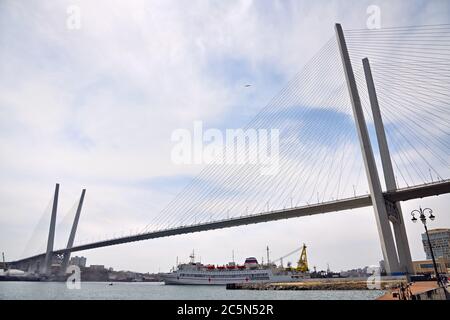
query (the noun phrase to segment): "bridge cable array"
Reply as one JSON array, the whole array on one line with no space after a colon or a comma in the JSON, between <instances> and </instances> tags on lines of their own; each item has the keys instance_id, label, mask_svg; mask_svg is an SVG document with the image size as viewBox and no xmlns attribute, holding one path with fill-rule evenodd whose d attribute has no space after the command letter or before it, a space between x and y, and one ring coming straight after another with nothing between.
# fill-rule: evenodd
<instances>
[{"instance_id":1,"label":"bridge cable array","mask_svg":"<svg viewBox=\"0 0 450 320\"><path fill-rule=\"evenodd\" d=\"M260 166L252 164L230 165L213 165L208 167L164 209L162 213L141 232L156 230L241 216L337 199L355 194L354 187L363 184L356 181L357 177L363 178L362 169L358 148L345 81L342 72L335 39L331 38L319 52L259 114L244 129L278 129L280 133L279 173L274 175L262 175ZM355 181L349 185L347 179L352 176ZM239 152L251 152L247 149Z\"/></svg>"},{"instance_id":2,"label":"bridge cable array","mask_svg":"<svg viewBox=\"0 0 450 320\"><path fill-rule=\"evenodd\" d=\"M379 102L391 151L392 159L397 176L397 184L402 187L442 180L449 176L450 162L450 109L449 105L450 89L450 25L444 24L433 26L417 26L371 30L355 30L346 32L347 42L353 63L360 93L366 112L366 117L371 118L370 108L363 70L359 61L367 56L370 60Z\"/></svg>"},{"instance_id":3,"label":"bridge cable array","mask_svg":"<svg viewBox=\"0 0 450 320\"><path fill-rule=\"evenodd\" d=\"M276 129L280 131L278 161L279 171L275 174L262 174L262 165L257 163L212 164L207 166L157 215L138 234L234 218L277 210L315 204L368 194L368 187L341 61L336 40L333 35L318 52L266 106L249 122L243 130ZM420 26L385 28L378 30L346 30L345 34L369 130L374 152L378 160L379 177L383 180L363 69L361 60L367 57L370 61L393 163L398 186L404 187L441 180L449 177L450 133L449 91L450 85L450 25L443 24L434 26ZM246 158L256 150L254 144L237 150L235 159Z\"/></svg>"}]
</instances>

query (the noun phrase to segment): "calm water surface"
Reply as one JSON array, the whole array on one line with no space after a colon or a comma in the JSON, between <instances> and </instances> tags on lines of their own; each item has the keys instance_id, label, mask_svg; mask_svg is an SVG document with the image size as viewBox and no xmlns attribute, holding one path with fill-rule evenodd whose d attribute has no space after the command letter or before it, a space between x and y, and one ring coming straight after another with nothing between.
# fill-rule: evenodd
<instances>
[{"instance_id":1,"label":"calm water surface","mask_svg":"<svg viewBox=\"0 0 450 320\"><path fill-rule=\"evenodd\" d=\"M107 300L121 299L158 300L184 300L188 299L199 300L219 300L223 299L236 300L254 300L263 299L274 300L278 299L297 300L326 300L330 299L347 300L372 300L383 294L383 291L374 290L358 291L267 291L241 290L228 290L223 286L167 286L162 283L115 283L111 286L103 282L83 282L79 290L71 290L67 288L65 283L50 282L0 282L0 299L85 299L90 300L94 299Z\"/></svg>"}]
</instances>

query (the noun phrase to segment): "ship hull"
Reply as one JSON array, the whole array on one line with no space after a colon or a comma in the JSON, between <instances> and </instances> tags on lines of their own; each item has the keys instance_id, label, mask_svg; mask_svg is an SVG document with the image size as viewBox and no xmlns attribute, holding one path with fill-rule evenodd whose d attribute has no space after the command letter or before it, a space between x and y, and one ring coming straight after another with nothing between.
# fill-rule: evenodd
<instances>
[{"instance_id":1,"label":"ship hull","mask_svg":"<svg viewBox=\"0 0 450 320\"><path fill-rule=\"evenodd\" d=\"M224 285L236 283L253 283L276 282L286 282L293 281L293 278L289 275L274 275L268 269L267 271L261 270L257 270L254 272L246 271L206 272L192 272L190 273L174 272L162 275L162 279L166 285Z\"/></svg>"}]
</instances>

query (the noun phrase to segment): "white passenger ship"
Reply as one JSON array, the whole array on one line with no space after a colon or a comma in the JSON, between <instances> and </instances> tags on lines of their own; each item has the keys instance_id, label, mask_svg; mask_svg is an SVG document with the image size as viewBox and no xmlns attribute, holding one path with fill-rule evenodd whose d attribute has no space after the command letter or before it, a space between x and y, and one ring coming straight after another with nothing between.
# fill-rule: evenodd
<instances>
[{"instance_id":1,"label":"white passenger ship","mask_svg":"<svg viewBox=\"0 0 450 320\"><path fill-rule=\"evenodd\" d=\"M278 268L274 265L259 265L256 258L252 257L246 259L244 265L238 265L232 262L224 266L204 265L198 262L194 262L192 255L191 262L178 265L177 269L169 273L161 274L164 282L168 285L224 285L233 283L276 282L287 282L297 280L304 277L306 275L284 270L283 268Z\"/></svg>"}]
</instances>

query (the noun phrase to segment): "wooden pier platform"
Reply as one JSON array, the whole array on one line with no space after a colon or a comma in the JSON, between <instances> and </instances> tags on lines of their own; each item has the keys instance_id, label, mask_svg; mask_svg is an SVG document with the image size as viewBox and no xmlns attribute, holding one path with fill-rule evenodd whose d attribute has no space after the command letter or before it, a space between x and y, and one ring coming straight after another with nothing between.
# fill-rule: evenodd
<instances>
[{"instance_id":1,"label":"wooden pier platform","mask_svg":"<svg viewBox=\"0 0 450 320\"><path fill-rule=\"evenodd\" d=\"M414 282L409 284L405 286L401 286L395 289L389 291L384 295L378 298L377 300L446 300L450 299L450 295L447 287L445 288L439 287L437 283L433 281L423 281L419 282Z\"/></svg>"}]
</instances>

